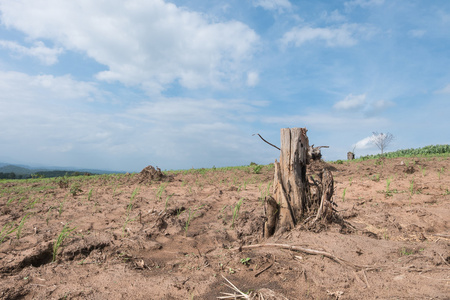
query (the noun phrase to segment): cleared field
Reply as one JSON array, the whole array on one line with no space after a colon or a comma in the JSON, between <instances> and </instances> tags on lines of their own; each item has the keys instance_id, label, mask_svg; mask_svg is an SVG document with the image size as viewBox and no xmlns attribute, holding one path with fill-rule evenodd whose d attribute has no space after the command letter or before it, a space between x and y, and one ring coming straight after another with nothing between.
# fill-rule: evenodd
<instances>
[{"instance_id":1,"label":"cleared field","mask_svg":"<svg viewBox=\"0 0 450 300\"><path fill-rule=\"evenodd\" d=\"M446 299L450 293L450 160L448 156L412 157L360 160L353 162L331 163L320 162L309 166L309 174L314 174L327 167L333 174L336 188L334 197L339 215L347 222L326 224L312 230L301 226L276 238L262 240L261 235L264 220L263 201L271 192L274 168L270 165L165 172L166 178L150 178L141 174L88 176L61 178L0 181L0 299L213 299L233 291L222 276L226 277L242 292L263 293L266 299L366 299ZM324 255L315 255L277 247L238 248L242 246L268 243L290 245L326 252L348 263L340 263Z\"/></svg>"}]
</instances>

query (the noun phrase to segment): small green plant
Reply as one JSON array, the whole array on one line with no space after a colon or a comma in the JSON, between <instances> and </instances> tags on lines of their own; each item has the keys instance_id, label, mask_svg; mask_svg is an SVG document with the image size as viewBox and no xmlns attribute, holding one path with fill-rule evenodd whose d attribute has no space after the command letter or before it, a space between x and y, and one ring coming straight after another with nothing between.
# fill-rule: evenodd
<instances>
[{"instance_id":1,"label":"small green plant","mask_svg":"<svg viewBox=\"0 0 450 300\"><path fill-rule=\"evenodd\" d=\"M352 184L352 179L354 178L350 177L349 182L349 186L353 185Z\"/></svg>"},{"instance_id":2,"label":"small green plant","mask_svg":"<svg viewBox=\"0 0 450 300\"><path fill-rule=\"evenodd\" d=\"M20 238L22 231L24 225L26 220L31 213L27 213L21 220L19 223L18 227L17 225L17 229L16 233L17 239L21 239Z\"/></svg>"},{"instance_id":3,"label":"small green plant","mask_svg":"<svg viewBox=\"0 0 450 300\"><path fill-rule=\"evenodd\" d=\"M162 195L165 190L165 189L167 185L167 183L161 183L161 184L158 189L156 195L159 201L160 200L162 199Z\"/></svg>"},{"instance_id":4,"label":"small green plant","mask_svg":"<svg viewBox=\"0 0 450 300\"><path fill-rule=\"evenodd\" d=\"M372 175L371 179L372 181L379 182L380 180L380 174L375 174L373 175Z\"/></svg>"},{"instance_id":5,"label":"small green plant","mask_svg":"<svg viewBox=\"0 0 450 300\"><path fill-rule=\"evenodd\" d=\"M167 196L165 202L165 206L164 210L166 211L168 206L168 203L170 199L174 194L173 192L172 194Z\"/></svg>"},{"instance_id":6,"label":"small green plant","mask_svg":"<svg viewBox=\"0 0 450 300\"><path fill-rule=\"evenodd\" d=\"M186 236L191 222L194 217L197 210L201 209L204 205L202 205L197 208L193 210L192 211L190 207L187 212L188 213L188 217L185 224L185 234Z\"/></svg>"},{"instance_id":7,"label":"small green plant","mask_svg":"<svg viewBox=\"0 0 450 300\"><path fill-rule=\"evenodd\" d=\"M440 180L441 179L441 175L444 171L444 167L440 167L442 168L438 171L438 179Z\"/></svg>"},{"instance_id":8,"label":"small green plant","mask_svg":"<svg viewBox=\"0 0 450 300\"><path fill-rule=\"evenodd\" d=\"M406 248L404 247L400 249L399 254L401 256L408 256L416 253L415 252L413 249Z\"/></svg>"},{"instance_id":9,"label":"small green plant","mask_svg":"<svg viewBox=\"0 0 450 300\"><path fill-rule=\"evenodd\" d=\"M58 214L60 217L63 211L64 203L66 201L64 201L60 202L60 203L58 211Z\"/></svg>"},{"instance_id":10,"label":"small green plant","mask_svg":"<svg viewBox=\"0 0 450 300\"><path fill-rule=\"evenodd\" d=\"M91 188L88 193L88 197L87 200L90 201L92 197L93 189Z\"/></svg>"},{"instance_id":11,"label":"small green plant","mask_svg":"<svg viewBox=\"0 0 450 300\"><path fill-rule=\"evenodd\" d=\"M134 199L138 193L139 192L139 188L138 187L134 189L130 198L130 204L132 204L134 200Z\"/></svg>"},{"instance_id":12,"label":"small green plant","mask_svg":"<svg viewBox=\"0 0 450 300\"><path fill-rule=\"evenodd\" d=\"M70 194L72 194L72 196L76 196L78 193L82 192L82 191L79 184L78 183L74 183L74 185L73 183L70 189Z\"/></svg>"},{"instance_id":13,"label":"small green plant","mask_svg":"<svg viewBox=\"0 0 450 300\"><path fill-rule=\"evenodd\" d=\"M345 201L345 196L347 188L344 188L343 193L342 199L344 203Z\"/></svg>"},{"instance_id":14,"label":"small green plant","mask_svg":"<svg viewBox=\"0 0 450 300\"><path fill-rule=\"evenodd\" d=\"M29 202L29 203L25 209L33 209L36 204L39 200L39 198L37 198L34 200Z\"/></svg>"},{"instance_id":15,"label":"small green plant","mask_svg":"<svg viewBox=\"0 0 450 300\"><path fill-rule=\"evenodd\" d=\"M58 251L62 245L65 239L69 237L72 231L74 231L76 228L77 227L69 228L69 223L68 223L66 224L65 224L61 232L58 236L53 246L53 257L52 262L56 261Z\"/></svg>"},{"instance_id":16,"label":"small green plant","mask_svg":"<svg viewBox=\"0 0 450 300\"><path fill-rule=\"evenodd\" d=\"M419 165L419 169L421 170L423 178L425 176L425 172L426 168Z\"/></svg>"},{"instance_id":17,"label":"small green plant","mask_svg":"<svg viewBox=\"0 0 450 300\"><path fill-rule=\"evenodd\" d=\"M256 174L260 174L263 167L262 165L256 165L254 166L253 167L253 173Z\"/></svg>"},{"instance_id":18,"label":"small green plant","mask_svg":"<svg viewBox=\"0 0 450 300\"><path fill-rule=\"evenodd\" d=\"M58 184L60 188L68 188L69 184L69 181L67 176L64 176L60 178L59 179L57 183Z\"/></svg>"},{"instance_id":19,"label":"small green plant","mask_svg":"<svg viewBox=\"0 0 450 300\"><path fill-rule=\"evenodd\" d=\"M391 176L392 177L388 177L386 181L386 192L387 194L390 193L390 185L392 181L393 177Z\"/></svg>"},{"instance_id":20,"label":"small green plant","mask_svg":"<svg viewBox=\"0 0 450 300\"><path fill-rule=\"evenodd\" d=\"M334 162L337 164L343 164L344 163L343 160L338 160Z\"/></svg>"},{"instance_id":21,"label":"small green plant","mask_svg":"<svg viewBox=\"0 0 450 300\"><path fill-rule=\"evenodd\" d=\"M50 218L50 216L49 215L54 207L50 206L48 210L46 220L46 221L47 226Z\"/></svg>"},{"instance_id":22,"label":"small green plant","mask_svg":"<svg viewBox=\"0 0 450 300\"><path fill-rule=\"evenodd\" d=\"M0 232L0 244L3 243L4 239L17 230L17 226L16 228L13 221L8 223L3 226L1 231Z\"/></svg>"},{"instance_id":23,"label":"small green plant","mask_svg":"<svg viewBox=\"0 0 450 300\"><path fill-rule=\"evenodd\" d=\"M414 177L410 182L409 190L410 194L410 196L411 198L414 193Z\"/></svg>"},{"instance_id":24,"label":"small green plant","mask_svg":"<svg viewBox=\"0 0 450 300\"><path fill-rule=\"evenodd\" d=\"M243 202L243 198L239 198L241 199L238 201L234 207L233 211L232 222L231 227L234 228L235 222L238 217L239 211L241 206Z\"/></svg>"},{"instance_id":25,"label":"small green plant","mask_svg":"<svg viewBox=\"0 0 450 300\"><path fill-rule=\"evenodd\" d=\"M188 213L188 217L185 224L185 233L187 236L187 231L188 231L191 220L193 216L193 214L191 212L191 208L189 208Z\"/></svg>"},{"instance_id":26,"label":"small green plant","mask_svg":"<svg viewBox=\"0 0 450 300\"><path fill-rule=\"evenodd\" d=\"M250 264L251 258L247 257L246 258L242 258L240 261L240 263L245 265L248 266Z\"/></svg>"}]
</instances>

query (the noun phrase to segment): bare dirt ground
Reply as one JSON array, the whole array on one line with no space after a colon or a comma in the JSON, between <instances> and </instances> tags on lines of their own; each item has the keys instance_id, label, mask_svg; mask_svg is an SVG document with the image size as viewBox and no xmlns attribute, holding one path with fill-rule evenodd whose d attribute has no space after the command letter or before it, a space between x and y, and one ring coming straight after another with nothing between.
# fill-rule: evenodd
<instances>
[{"instance_id":1,"label":"bare dirt ground","mask_svg":"<svg viewBox=\"0 0 450 300\"><path fill-rule=\"evenodd\" d=\"M0 245L0 299L213 299L234 291L226 285L225 277L244 293L259 293L269 299L450 299L450 158L428 158L403 158L334 164L320 163L310 167L310 175L324 167L331 169L335 180L335 200L339 214L349 225L331 224L310 230L300 225L295 230L267 240L261 238L264 219L262 203L273 177L273 167L265 166L256 175L257 167L224 170L192 170L165 178L152 177L152 171L145 174L70 177L67 181L60 179L48 179L0 182L0 223L3 241ZM272 247L236 250L238 246L269 243L284 244L325 251L345 261L340 263L323 255L312 255L287 249ZM60 247L54 248L59 236Z\"/></svg>"}]
</instances>

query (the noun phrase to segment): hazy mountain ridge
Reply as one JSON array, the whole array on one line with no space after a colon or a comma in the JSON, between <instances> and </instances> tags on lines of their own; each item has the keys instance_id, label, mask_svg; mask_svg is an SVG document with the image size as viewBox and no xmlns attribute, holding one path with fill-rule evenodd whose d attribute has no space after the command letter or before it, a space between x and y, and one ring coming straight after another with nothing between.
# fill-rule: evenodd
<instances>
[{"instance_id":1,"label":"hazy mountain ridge","mask_svg":"<svg viewBox=\"0 0 450 300\"><path fill-rule=\"evenodd\" d=\"M53 171L59 171L78 172L83 173L102 174L123 173L125 172L119 171L113 171L94 169L84 169L69 167L33 167L25 165L10 164L6 163L0 162L0 173L14 173L17 175L29 175L34 174L38 172Z\"/></svg>"}]
</instances>

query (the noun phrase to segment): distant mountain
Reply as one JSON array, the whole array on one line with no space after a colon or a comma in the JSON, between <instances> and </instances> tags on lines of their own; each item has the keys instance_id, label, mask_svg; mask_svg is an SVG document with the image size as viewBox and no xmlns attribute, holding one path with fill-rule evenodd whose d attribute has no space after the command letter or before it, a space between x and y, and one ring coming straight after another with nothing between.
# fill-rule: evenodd
<instances>
[{"instance_id":1,"label":"distant mountain","mask_svg":"<svg viewBox=\"0 0 450 300\"><path fill-rule=\"evenodd\" d=\"M3 173L14 173L17 175L26 175L31 174L36 172L31 170L30 169L18 166L12 165L5 165L1 167L0 168L0 172Z\"/></svg>"},{"instance_id":2,"label":"distant mountain","mask_svg":"<svg viewBox=\"0 0 450 300\"><path fill-rule=\"evenodd\" d=\"M82 173L103 174L125 173L126 172L113 171L94 169L84 169L69 167L56 167L48 166L50 167L45 166L33 167L25 165L17 165L5 163L0 162L0 173L13 173L17 175L29 175L34 174L38 172L59 171L76 172Z\"/></svg>"}]
</instances>

